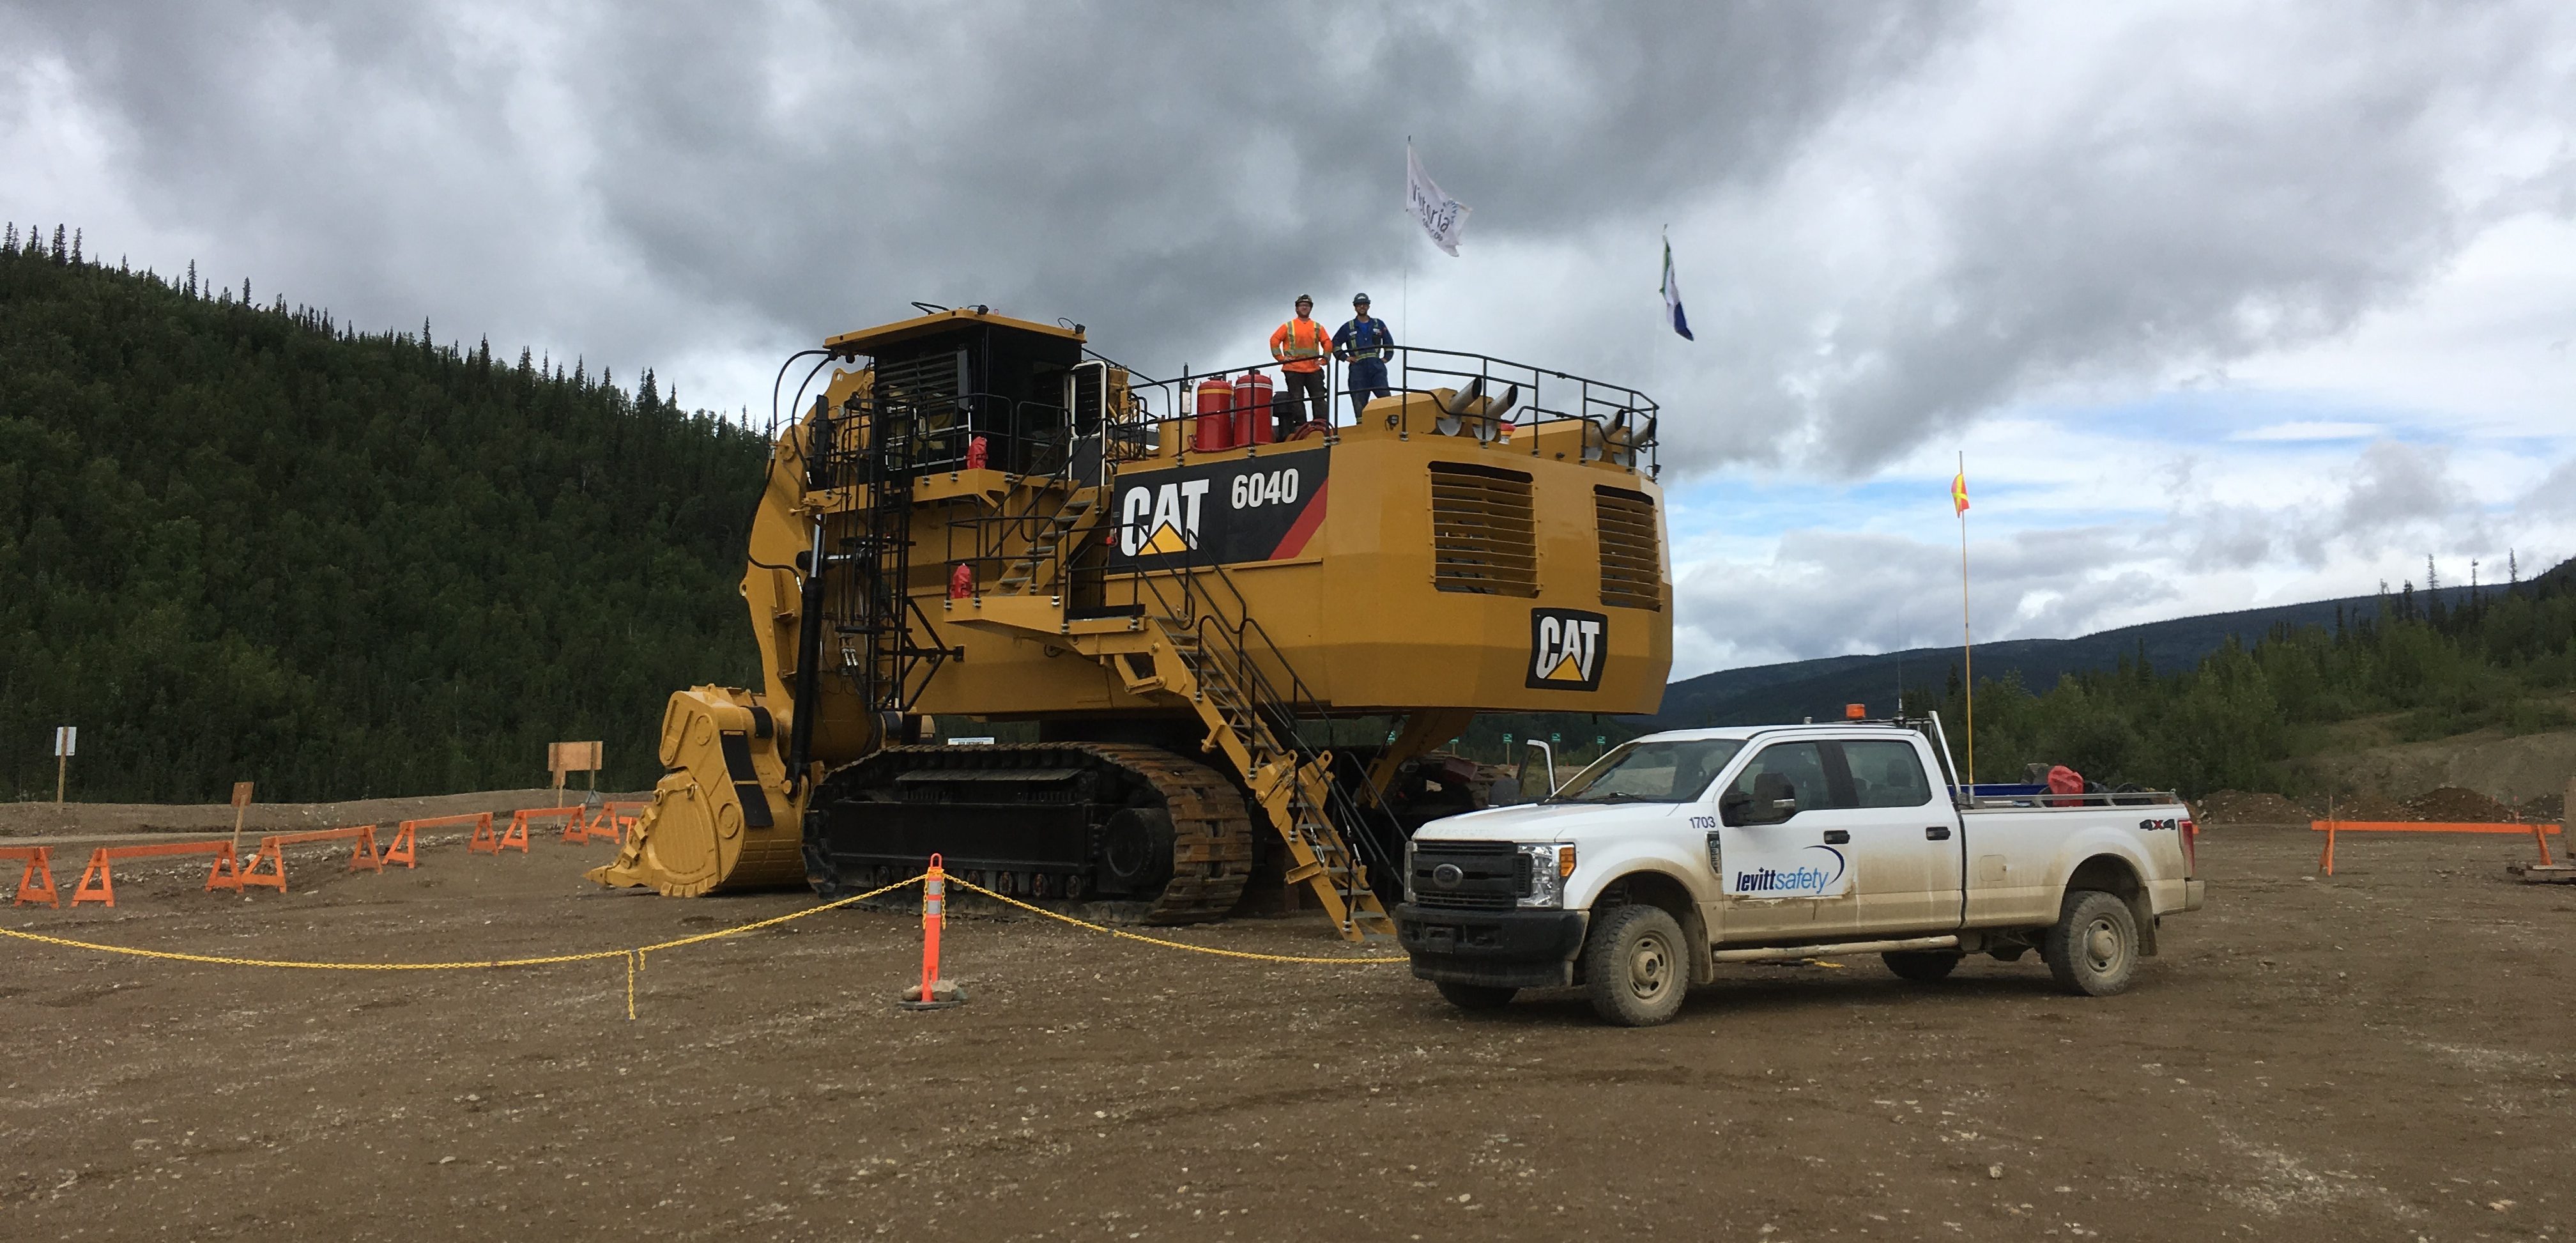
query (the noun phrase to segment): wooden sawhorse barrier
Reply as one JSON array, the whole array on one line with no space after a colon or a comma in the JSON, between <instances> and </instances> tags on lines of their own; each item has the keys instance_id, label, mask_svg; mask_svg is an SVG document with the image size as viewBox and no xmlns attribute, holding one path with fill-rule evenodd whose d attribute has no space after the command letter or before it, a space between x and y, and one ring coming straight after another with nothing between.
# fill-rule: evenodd
<instances>
[{"instance_id":1,"label":"wooden sawhorse barrier","mask_svg":"<svg viewBox=\"0 0 2576 1243\"><path fill-rule=\"evenodd\" d=\"M622 845L624 828L633 823L636 817L622 813L640 810L651 806L651 800L613 801L604 803L597 815L585 822L577 816L569 820L560 841L572 844L586 844L603 840Z\"/></svg>"},{"instance_id":2,"label":"wooden sawhorse barrier","mask_svg":"<svg viewBox=\"0 0 2576 1243\"><path fill-rule=\"evenodd\" d=\"M2318 820L2311 823L2312 831L2324 832L2327 836L2319 867L2323 875L2333 875L2336 835L2342 832L2391 832L2532 835L2539 851L2541 867L2553 866L2546 835L2563 833L2561 824L2421 822L2362 822L2331 820Z\"/></svg>"},{"instance_id":3,"label":"wooden sawhorse barrier","mask_svg":"<svg viewBox=\"0 0 2576 1243\"><path fill-rule=\"evenodd\" d=\"M240 891L242 882L230 842L225 840L98 848L94 851L72 898L71 906L76 907L84 902L99 902L113 909L115 901L110 865L111 860L208 854L215 856L204 890L227 889Z\"/></svg>"},{"instance_id":4,"label":"wooden sawhorse barrier","mask_svg":"<svg viewBox=\"0 0 2576 1243\"><path fill-rule=\"evenodd\" d=\"M380 858L387 864L398 863L408 868L416 866L416 834L418 830L471 824L475 826L475 841L488 840L492 832L492 812L481 812L399 821L396 836Z\"/></svg>"},{"instance_id":5,"label":"wooden sawhorse barrier","mask_svg":"<svg viewBox=\"0 0 2576 1243\"><path fill-rule=\"evenodd\" d=\"M12 906L37 902L59 909L60 902L50 868L50 848L43 846L28 847L0 847L0 861L21 861L25 864Z\"/></svg>"},{"instance_id":6,"label":"wooden sawhorse barrier","mask_svg":"<svg viewBox=\"0 0 2576 1243\"><path fill-rule=\"evenodd\" d=\"M564 818L578 825L587 811L583 806L571 806L545 809L520 809L514 813L506 829L497 839L493 837L487 823L469 843L469 851L497 854L506 849L516 848L526 855L529 851L529 829L536 820Z\"/></svg>"},{"instance_id":7,"label":"wooden sawhorse barrier","mask_svg":"<svg viewBox=\"0 0 2576 1243\"><path fill-rule=\"evenodd\" d=\"M284 865L284 847L319 842L346 840L354 842L349 871L365 867L381 873L386 861L378 852L375 840L375 824L342 828L265 836L240 871L240 887L269 887L283 893L287 888ZM260 871L263 863L268 865L268 872Z\"/></svg>"}]
</instances>

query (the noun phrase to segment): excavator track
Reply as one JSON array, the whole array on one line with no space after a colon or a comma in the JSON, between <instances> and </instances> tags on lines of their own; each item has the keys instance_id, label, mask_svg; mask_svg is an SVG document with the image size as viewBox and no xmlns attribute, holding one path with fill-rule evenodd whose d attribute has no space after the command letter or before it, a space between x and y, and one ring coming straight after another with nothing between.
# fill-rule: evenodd
<instances>
[{"instance_id":1,"label":"excavator track","mask_svg":"<svg viewBox=\"0 0 2576 1243\"><path fill-rule=\"evenodd\" d=\"M990 870L1011 872L1024 887L1034 875L1053 892L1027 891L1036 897L1077 899L1103 895L1089 892L1102 820L1128 809L1158 810L1168 816L1172 840L1169 878L1149 901L1143 922L1174 925L1223 918L1238 904L1251 871L1254 841L1250 812L1238 787L1216 770L1159 747L1110 743L1044 743L971 746L900 746L885 748L826 775L818 787L806 834L808 876L826 897L856 891L874 874L849 875L850 846L870 846L869 807L900 803L892 794L906 778L927 782L1060 784L1067 778L1085 775L1126 797L1081 806L1080 817L1091 829L1085 856L1019 869L1006 864ZM953 871L973 872L986 851L963 829L953 845L939 845ZM905 842L921 847L920 833L897 833ZM1075 806L1056 801L1058 815L1072 815ZM884 849L902 853L902 843L889 842Z\"/></svg>"}]
</instances>

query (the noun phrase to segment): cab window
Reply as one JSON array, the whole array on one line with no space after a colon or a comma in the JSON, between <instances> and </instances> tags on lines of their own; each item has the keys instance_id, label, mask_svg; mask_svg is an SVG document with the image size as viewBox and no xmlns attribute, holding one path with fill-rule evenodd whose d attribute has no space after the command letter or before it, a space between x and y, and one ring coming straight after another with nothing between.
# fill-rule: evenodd
<instances>
[{"instance_id":1,"label":"cab window","mask_svg":"<svg viewBox=\"0 0 2576 1243\"><path fill-rule=\"evenodd\" d=\"M1744 744L1735 738L1688 740L1636 741L1615 748L1566 783L1548 802L1687 802L1696 799Z\"/></svg>"},{"instance_id":2,"label":"cab window","mask_svg":"<svg viewBox=\"0 0 2576 1243\"><path fill-rule=\"evenodd\" d=\"M1841 742L1859 808L1889 808L1921 806L1932 801L1932 790L1915 747L1904 741L1877 740Z\"/></svg>"},{"instance_id":3,"label":"cab window","mask_svg":"<svg viewBox=\"0 0 2576 1243\"><path fill-rule=\"evenodd\" d=\"M1822 746L1815 742L1781 742L1762 748L1738 775L1729 789L1748 798L1753 797L1756 779L1767 774L1776 774L1787 782L1800 812L1836 807L1839 803L1830 787Z\"/></svg>"}]
</instances>

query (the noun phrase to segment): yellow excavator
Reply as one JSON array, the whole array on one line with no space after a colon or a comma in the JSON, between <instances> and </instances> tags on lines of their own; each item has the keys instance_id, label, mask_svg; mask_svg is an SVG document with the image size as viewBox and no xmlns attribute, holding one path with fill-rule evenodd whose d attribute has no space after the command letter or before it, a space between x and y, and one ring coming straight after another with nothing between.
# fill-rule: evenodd
<instances>
[{"instance_id":1,"label":"yellow excavator","mask_svg":"<svg viewBox=\"0 0 2576 1243\"><path fill-rule=\"evenodd\" d=\"M1658 407L1635 390L1479 355L1391 348L1389 390L1356 411L1321 420L1271 397L1270 364L1154 380L1089 351L1083 329L919 304L921 316L825 340L806 384L831 369L821 393L776 435L742 582L765 675L761 688L693 687L668 701L658 751L667 771L617 859L589 877L679 897L805 883L832 897L918 873L930 855L987 887L1036 900L1121 903L1150 923L1216 919L1263 897L1293 907L1308 893L1347 938L1392 932L1380 898L1398 886L1404 837L1429 813L1458 810L1463 761L1435 755L1478 711L1644 713L1657 709L1671 659L1671 594L1655 456ZM930 720L1004 722L1030 741L920 741ZM1354 717L1392 723L1383 746L1334 745Z\"/></svg>"}]
</instances>

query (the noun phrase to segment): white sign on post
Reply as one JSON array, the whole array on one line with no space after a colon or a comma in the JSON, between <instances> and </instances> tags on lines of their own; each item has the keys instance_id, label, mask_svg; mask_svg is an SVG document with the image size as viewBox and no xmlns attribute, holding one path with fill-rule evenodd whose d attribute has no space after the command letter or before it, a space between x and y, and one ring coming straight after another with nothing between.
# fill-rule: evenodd
<instances>
[{"instance_id":1,"label":"white sign on post","mask_svg":"<svg viewBox=\"0 0 2576 1243\"><path fill-rule=\"evenodd\" d=\"M55 734L54 755L58 758L71 758L76 754L77 734L77 726L59 726Z\"/></svg>"}]
</instances>

